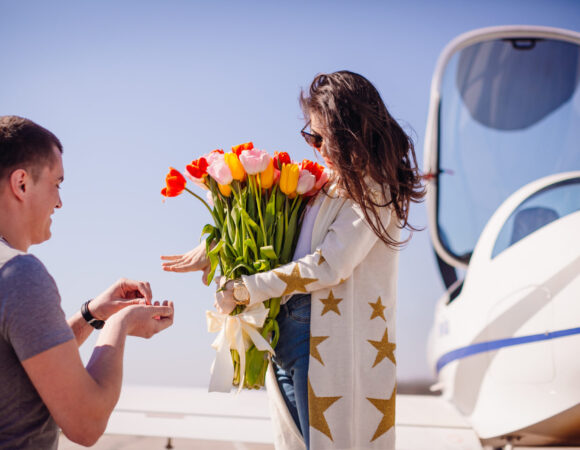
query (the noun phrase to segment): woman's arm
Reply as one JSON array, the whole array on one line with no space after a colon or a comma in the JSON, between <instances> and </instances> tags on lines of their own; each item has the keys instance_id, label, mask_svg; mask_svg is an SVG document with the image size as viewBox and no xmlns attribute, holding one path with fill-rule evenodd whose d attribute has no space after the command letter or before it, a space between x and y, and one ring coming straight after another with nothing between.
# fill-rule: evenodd
<instances>
[{"instance_id":1,"label":"woman's arm","mask_svg":"<svg viewBox=\"0 0 580 450\"><path fill-rule=\"evenodd\" d=\"M281 267L270 271L249 276L242 276L243 280L250 293L250 304L262 302L268 299L300 292L310 292L339 284L343 280L349 277L379 239L365 220L360 208L351 201L347 201L339 212L323 240L315 252ZM381 219L384 225L388 226L391 216L391 208L383 208Z\"/></svg>"}]
</instances>

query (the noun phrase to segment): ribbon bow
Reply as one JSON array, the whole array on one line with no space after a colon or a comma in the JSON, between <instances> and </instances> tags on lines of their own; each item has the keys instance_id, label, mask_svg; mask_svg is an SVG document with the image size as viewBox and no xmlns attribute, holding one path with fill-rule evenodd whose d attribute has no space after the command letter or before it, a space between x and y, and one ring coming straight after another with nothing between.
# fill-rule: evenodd
<instances>
[{"instance_id":1,"label":"ribbon bow","mask_svg":"<svg viewBox=\"0 0 580 450\"><path fill-rule=\"evenodd\" d=\"M240 357L240 380L238 391L243 387L245 375L245 368L246 350L253 343L259 351L267 351L273 355L274 351L267 341L263 338L257 329L262 327L268 315L268 310L262 302L247 307L242 313L235 315L223 314L216 311L206 311L206 318L209 332L220 332L212 344L217 353L211 368L211 375L209 387L209 392L230 392L234 375L234 367L230 350L235 349Z\"/></svg>"}]
</instances>

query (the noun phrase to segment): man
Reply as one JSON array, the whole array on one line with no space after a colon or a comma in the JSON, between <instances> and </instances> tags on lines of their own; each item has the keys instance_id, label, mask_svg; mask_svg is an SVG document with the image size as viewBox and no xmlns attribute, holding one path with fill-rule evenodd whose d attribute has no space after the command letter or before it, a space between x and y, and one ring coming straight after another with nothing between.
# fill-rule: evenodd
<instances>
[{"instance_id":1,"label":"man","mask_svg":"<svg viewBox=\"0 0 580 450\"><path fill-rule=\"evenodd\" d=\"M55 282L38 259L27 253L29 247L50 238L51 214L62 205L58 189L63 180L62 145L52 133L29 120L13 116L0 116L0 448L56 449L58 444L58 427L71 440L83 445L93 445L103 433L109 417L120 395L124 345L127 334L148 338L173 324L173 309L172 302L151 304L152 295L149 283L122 279L98 296L83 305L81 310L66 322ZM84 368L78 349L94 328L102 328L89 363Z\"/></svg>"}]
</instances>

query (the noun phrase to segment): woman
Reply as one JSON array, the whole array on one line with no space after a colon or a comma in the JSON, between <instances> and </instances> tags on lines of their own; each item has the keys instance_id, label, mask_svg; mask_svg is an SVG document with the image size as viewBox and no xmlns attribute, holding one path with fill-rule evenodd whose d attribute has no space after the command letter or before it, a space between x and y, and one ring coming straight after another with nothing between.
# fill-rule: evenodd
<instances>
[{"instance_id":1,"label":"woman","mask_svg":"<svg viewBox=\"0 0 580 450\"><path fill-rule=\"evenodd\" d=\"M355 449L394 448L394 422L396 385L395 318L398 249L401 245L400 229L412 228L408 223L409 206L423 197L424 191L421 185L412 141L390 115L375 87L362 76L348 71L317 75L307 95L301 94L300 103L308 122L301 132L308 143L319 150L332 174L328 187L313 200L306 210L293 262L268 272L241 277L251 304L282 296L290 299L282 306L279 316L280 338L267 382L276 434L276 448L351 448ZM201 246L188 254L171 258L163 267L167 270L206 269L207 263ZM216 294L216 308L224 313L230 313L236 305L240 287L238 281L236 299L231 285Z\"/></svg>"}]
</instances>

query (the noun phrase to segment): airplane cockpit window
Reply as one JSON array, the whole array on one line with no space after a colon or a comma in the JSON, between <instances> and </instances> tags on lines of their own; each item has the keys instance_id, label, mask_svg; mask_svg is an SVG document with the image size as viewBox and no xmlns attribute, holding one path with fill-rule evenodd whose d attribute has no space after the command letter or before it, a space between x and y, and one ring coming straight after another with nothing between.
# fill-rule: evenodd
<instances>
[{"instance_id":1,"label":"airplane cockpit window","mask_svg":"<svg viewBox=\"0 0 580 450\"><path fill-rule=\"evenodd\" d=\"M570 214L580 211L580 179L574 179L552 185L530 196L518 206L510 216L502 228L495 243L492 255L492 259L514 244L543 227Z\"/></svg>"},{"instance_id":2,"label":"airplane cockpit window","mask_svg":"<svg viewBox=\"0 0 580 450\"><path fill-rule=\"evenodd\" d=\"M437 217L439 238L446 249L457 258L467 263L483 229L490 217L505 199L518 189L534 180L552 174L580 169L580 48L577 44L551 39L526 39L518 38L489 40L471 45L454 54L449 61L442 78L439 120L439 164L440 174L437 181ZM537 222L555 220L548 203L545 208L521 213L521 223Z\"/></svg>"}]
</instances>

